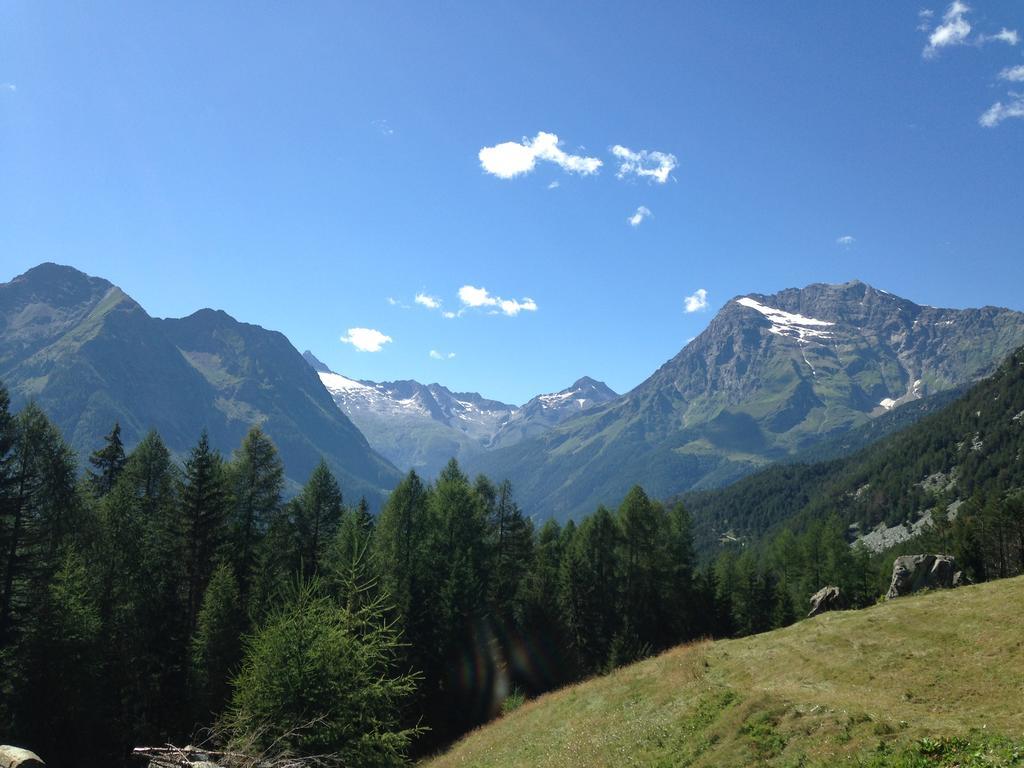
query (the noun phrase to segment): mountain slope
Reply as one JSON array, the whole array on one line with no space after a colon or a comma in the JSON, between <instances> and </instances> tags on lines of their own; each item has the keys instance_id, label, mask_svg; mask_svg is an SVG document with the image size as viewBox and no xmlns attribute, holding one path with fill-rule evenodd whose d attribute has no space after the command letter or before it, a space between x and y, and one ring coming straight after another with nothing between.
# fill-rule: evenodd
<instances>
[{"instance_id":1,"label":"mountain slope","mask_svg":"<svg viewBox=\"0 0 1024 768\"><path fill-rule=\"evenodd\" d=\"M371 449L354 425L337 410L331 398L299 354L281 334L235 321L224 313L204 310L182 320L154 319L116 286L66 267L46 263L0 286L0 378L11 392L15 407L35 398L82 456L89 455L115 421L121 422L123 439L129 447L155 428L177 456L183 456L207 428L212 445L227 454L238 446L250 426L259 422L279 447L289 481L303 483L322 454L337 474L347 494L364 494L378 502L397 479L399 473Z\"/></svg>"},{"instance_id":2,"label":"mountain slope","mask_svg":"<svg viewBox=\"0 0 1024 768\"><path fill-rule=\"evenodd\" d=\"M1019 707L1024 669L1021 639L1024 628L1024 579L1019 578L902 598L859 611L828 613L781 630L737 640L683 646L611 674L541 697L471 734L428 766L610 766L614 765L689 766L1019 766L1024 764L1024 711Z\"/></svg>"},{"instance_id":3,"label":"mountain slope","mask_svg":"<svg viewBox=\"0 0 1024 768\"><path fill-rule=\"evenodd\" d=\"M600 503L616 503L635 482L662 498L689 489L724 485L772 461L796 454L916 399L962 385L987 373L1024 339L1024 313L994 308L958 310L923 307L855 281L840 285L817 284L768 296L756 294L729 301L701 334L644 382L620 399L576 417L540 435L473 460L469 469L511 479L524 508L561 519L588 514Z\"/></svg>"},{"instance_id":4,"label":"mountain slope","mask_svg":"<svg viewBox=\"0 0 1024 768\"><path fill-rule=\"evenodd\" d=\"M538 396L520 407L485 398L478 394L453 392L437 383L427 385L411 380L388 382L357 381L333 372L308 350L303 355L333 397L337 405L360 429L374 448L401 469L413 469L431 479L454 457L462 461L500 445L512 445L527 436L538 434L572 416L613 399L617 396L602 383L585 377L559 393Z\"/></svg>"},{"instance_id":5,"label":"mountain slope","mask_svg":"<svg viewBox=\"0 0 1024 768\"><path fill-rule=\"evenodd\" d=\"M834 513L863 533L881 529L917 522L921 515L943 516L963 503L983 504L987 498L1001 498L1010 491L1024 487L1024 347L1011 354L993 375L980 382L948 406L849 457L815 463L773 466L723 489L685 494L681 497L694 518L699 548L707 552L723 534L752 540L781 522L820 519ZM889 535L890 542L904 537Z\"/></svg>"}]
</instances>

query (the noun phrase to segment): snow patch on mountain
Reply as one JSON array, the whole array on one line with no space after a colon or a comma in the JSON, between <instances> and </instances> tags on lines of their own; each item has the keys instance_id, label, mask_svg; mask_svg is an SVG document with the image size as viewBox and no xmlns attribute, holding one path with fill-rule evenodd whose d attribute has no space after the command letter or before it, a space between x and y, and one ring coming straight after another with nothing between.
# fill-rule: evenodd
<instances>
[{"instance_id":1,"label":"snow patch on mountain","mask_svg":"<svg viewBox=\"0 0 1024 768\"><path fill-rule=\"evenodd\" d=\"M777 335L804 341L808 338L829 338L833 334L829 331L817 330L821 327L833 326L835 323L807 317L799 314L788 312L767 306L749 297L736 298L736 303L755 310L761 314L771 322L770 332Z\"/></svg>"}]
</instances>

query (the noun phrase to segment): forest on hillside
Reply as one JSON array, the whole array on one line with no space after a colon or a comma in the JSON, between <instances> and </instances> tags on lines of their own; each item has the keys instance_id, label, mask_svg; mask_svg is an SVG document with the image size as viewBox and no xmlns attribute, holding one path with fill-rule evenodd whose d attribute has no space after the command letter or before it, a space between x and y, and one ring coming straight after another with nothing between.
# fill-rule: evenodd
<instances>
[{"instance_id":1,"label":"forest on hillside","mask_svg":"<svg viewBox=\"0 0 1024 768\"><path fill-rule=\"evenodd\" d=\"M255 426L230 458L214 452L203 434L180 467L155 432L126 454L116 425L98 443L83 473L63 437L35 404L12 414L6 392L0 390L0 732L40 753L50 765L126 764L134 745L208 741L253 753L315 755L336 765L395 765L438 748L524 699L695 638L737 636L789 624L804 613L808 595L825 584L839 584L854 607L873 603L884 590L891 559L848 544L848 521L830 513L746 546L727 548L705 566L695 556L693 522L684 504L664 505L635 486L615 510L601 507L578 523L535 525L543 511L519 509L510 483L467 477L454 460L430 485L410 471L375 516L363 500L347 499L326 465L320 464L294 499L283 496L283 468L272 442ZM974 580L1010 575L1024 570L1024 507L1017 496L993 493L919 544L956 553Z\"/></svg>"}]
</instances>

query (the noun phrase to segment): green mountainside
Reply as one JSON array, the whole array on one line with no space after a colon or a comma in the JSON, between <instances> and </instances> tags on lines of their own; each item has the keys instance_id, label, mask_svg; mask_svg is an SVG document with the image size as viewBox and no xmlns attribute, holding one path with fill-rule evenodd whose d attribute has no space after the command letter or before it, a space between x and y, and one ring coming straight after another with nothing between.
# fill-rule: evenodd
<instances>
[{"instance_id":1,"label":"green mountainside","mask_svg":"<svg viewBox=\"0 0 1024 768\"><path fill-rule=\"evenodd\" d=\"M431 768L487 766L555 767L568 766L860 766L864 768L995 768L1024 765L1024 576L980 585L901 598L868 609L825 614L783 629L742 639L688 644L604 676L539 697L467 736L448 752L426 763Z\"/></svg>"},{"instance_id":2,"label":"green mountainside","mask_svg":"<svg viewBox=\"0 0 1024 768\"><path fill-rule=\"evenodd\" d=\"M880 524L895 525L915 522L926 512L945 519L949 510L969 511L1024 487L1024 347L1011 354L992 376L980 382L948 406L849 457L810 464L780 464L743 479L728 488L684 494L681 498L694 516L698 547L707 552L721 536L753 540L783 521L822 519L833 513L865 534Z\"/></svg>"},{"instance_id":3,"label":"green mountainside","mask_svg":"<svg viewBox=\"0 0 1024 768\"><path fill-rule=\"evenodd\" d=\"M9 388L15 409L34 399L54 421L80 455L88 455L116 421L121 424L123 441L130 447L156 428L174 454L184 456L206 428L213 447L230 454L253 424L260 424L280 450L288 479L296 487L304 482L323 455L349 495L365 495L377 504L398 479L398 472L369 446L362 434L337 408L315 374L282 334L236 321L224 313L205 309L187 318L162 320L150 317L141 306L111 283L62 266L46 263L0 286L0 378Z\"/></svg>"},{"instance_id":4,"label":"green mountainside","mask_svg":"<svg viewBox=\"0 0 1024 768\"><path fill-rule=\"evenodd\" d=\"M562 520L587 515L600 503L617 503L633 483L641 484L654 497L667 497L684 491L722 486L772 462L798 455L918 399L959 387L991 372L1003 358L1024 341L1024 313L994 308L955 310L921 306L855 281L840 285L817 284L768 296L755 294L729 301L701 334L637 388L613 402L570 419L539 436L473 459L468 468L496 477L510 477L525 508Z\"/></svg>"}]
</instances>

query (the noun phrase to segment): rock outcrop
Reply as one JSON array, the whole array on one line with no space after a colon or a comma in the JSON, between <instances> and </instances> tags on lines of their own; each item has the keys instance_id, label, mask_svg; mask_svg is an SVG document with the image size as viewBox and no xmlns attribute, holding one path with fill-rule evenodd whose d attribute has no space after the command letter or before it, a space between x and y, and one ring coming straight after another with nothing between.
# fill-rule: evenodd
<instances>
[{"instance_id":1,"label":"rock outcrop","mask_svg":"<svg viewBox=\"0 0 1024 768\"><path fill-rule=\"evenodd\" d=\"M823 588L810 597L811 608L808 614L808 618L813 617L825 612L837 610L843 610L846 606L845 598L838 586L830 585Z\"/></svg>"},{"instance_id":2,"label":"rock outcrop","mask_svg":"<svg viewBox=\"0 0 1024 768\"><path fill-rule=\"evenodd\" d=\"M0 768L42 768L45 764L36 754L26 749L8 745L0 745Z\"/></svg>"},{"instance_id":3,"label":"rock outcrop","mask_svg":"<svg viewBox=\"0 0 1024 768\"><path fill-rule=\"evenodd\" d=\"M890 599L914 593L922 589L951 588L959 585L963 580L962 574L957 568L955 560L951 555L922 554L918 555L906 555L897 558L894 563L891 584L886 596Z\"/></svg>"}]
</instances>

